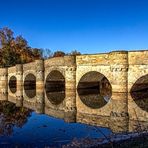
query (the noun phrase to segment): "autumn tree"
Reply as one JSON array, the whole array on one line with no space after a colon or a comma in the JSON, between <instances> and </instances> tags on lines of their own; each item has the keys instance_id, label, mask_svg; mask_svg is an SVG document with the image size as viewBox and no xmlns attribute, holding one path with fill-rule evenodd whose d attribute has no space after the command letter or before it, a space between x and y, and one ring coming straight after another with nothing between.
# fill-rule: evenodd
<instances>
[{"instance_id":1,"label":"autumn tree","mask_svg":"<svg viewBox=\"0 0 148 148\"><path fill-rule=\"evenodd\" d=\"M66 55L63 51L57 50L59 51L55 51L53 55L53 57L62 57Z\"/></svg>"},{"instance_id":2,"label":"autumn tree","mask_svg":"<svg viewBox=\"0 0 148 148\"><path fill-rule=\"evenodd\" d=\"M29 46L27 40L26 40L20 35L19 35L15 37L14 38L14 34L12 30L6 27L0 29L0 67L6 67L13 66L17 64L22 64L26 63L31 62L38 59L47 59L53 57L62 57L66 55L72 55L74 56L82 54L76 50L71 51L70 53L66 53L60 50L58 50L53 53L52 53L50 49L46 49L32 48Z\"/></svg>"},{"instance_id":3,"label":"autumn tree","mask_svg":"<svg viewBox=\"0 0 148 148\"><path fill-rule=\"evenodd\" d=\"M72 50L68 55L74 55L72 56L81 55L81 53L80 52L76 50Z\"/></svg>"},{"instance_id":4,"label":"autumn tree","mask_svg":"<svg viewBox=\"0 0 148 148\"><path fill-rule=\"evenodd\" d=\"M37 59L38 59L42 58L42 54L41 49L35 48L33 48L29 47L28 42L21 36L14 37L14 34L12 30L6 27L5 27L1 29L0 30L0 62L0 66L3 67L13 66L13 65L22 63L31 62Z\"/></svg>"}]
</instances>

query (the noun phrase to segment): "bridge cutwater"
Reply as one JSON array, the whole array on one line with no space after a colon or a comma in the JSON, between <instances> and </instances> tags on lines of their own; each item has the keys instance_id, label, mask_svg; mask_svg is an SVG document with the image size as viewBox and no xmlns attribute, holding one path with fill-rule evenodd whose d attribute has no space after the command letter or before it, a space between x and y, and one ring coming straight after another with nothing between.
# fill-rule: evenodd
<instances>
[{"instance_id":1,"label":"bridge cutwater","mask_svg":"<svg viewBox=\"0 0 148 148\"><path fill-rule=\"evenodd\" d=\"M14 103L18 106L25 106L38 112L65 119L65 121L87 123L94 125L100 125L114 128L120 124L122 128L129 128L129 120L137 120L144 121L148 121L148 110L141 108L135 101L133 95L131 95L133 88L138 89L142 82L144 77L148 75L148 50L142 51L114 51L109 53L105 53L90 55L67 56L51 58L46 60L37 60L33 62L25 64L19 64L15 66L6 68L0 68L0 91L1 93L0 100L7 100ZM83 93L83 91L97 86L100 92L104 97L105 103L101 106L98 107L90 105L91 101L91 93L89 100ZM35 94L30 91L29 95L27 91L30 84L34 84ZM58 93L54 90L55 86L59 90ZM12 89L12 85L16 85L14 89ZM148 85L148 80L144 83ZM57 98L57 102L53 101Z\"/></svg>"}]
</instances>

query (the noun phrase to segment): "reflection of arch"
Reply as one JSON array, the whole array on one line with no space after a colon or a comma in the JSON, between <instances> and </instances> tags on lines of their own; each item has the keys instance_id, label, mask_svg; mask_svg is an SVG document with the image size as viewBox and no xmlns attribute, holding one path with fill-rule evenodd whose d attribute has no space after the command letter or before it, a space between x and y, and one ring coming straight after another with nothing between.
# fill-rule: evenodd
<instances>
[{"instance_id":1,"label":"reflection of arch","mask_svg":"<svg viewBox=\"0 0 148 148\"><path fill-rule=\"evenodd\" d=\"M58 105L63 102L63 101L65 97L65 79L61 72L58 71L58 70L54 70L50 72L47 77L46 80L45 86L46 92L47 97L52 104L57 105Z\"/></svg>"},{"instance_id":2,"label":"reflection of arch","mask_svg":"<svg viewBox=\"0 0 148 148\"><path fill-rule=\"evenodd\" d=\"M107 104L110 98L111 98L112 90L111 85L107 78L102 74L96 71L90 71L82 76L78 84L77 89L79 95L82 102L89 107L94 108L100 108Z\"/></svg>"},{"instance_id":3,"label":"reflection of arch","mask_svg":"<svg viewBox=\"0 0 148 148\"><path fill-rule=\"evenodd\" d=\"M16 93L16 82L17 80L15 76L11 76L9 80L9 88L12 93Z\"/></svg>"},{"instance_id":4,"label":"reflection of arch","mask_svg":"<svg viewBox=\"0 0 148 148\"><path fill-rule=\"evenodd\" d=\"M145 75L141 77L135 82L130 91L130 93L133 99L138 106L142 109L146 111L148 111L148 74L146 75Z\"/></svg>"},{"instance_id":5,"label":"reflection of arch","mask_svg":"<svg viewBox=\"0 0 148 148\"><path fill-rule=\"evenodd\" d=\"M26 76L24 80L24 88L26 95L30 98L32 98L36 96L36 78L33 74L30 74L26 75Z\"/></svg>"}]
</instances>

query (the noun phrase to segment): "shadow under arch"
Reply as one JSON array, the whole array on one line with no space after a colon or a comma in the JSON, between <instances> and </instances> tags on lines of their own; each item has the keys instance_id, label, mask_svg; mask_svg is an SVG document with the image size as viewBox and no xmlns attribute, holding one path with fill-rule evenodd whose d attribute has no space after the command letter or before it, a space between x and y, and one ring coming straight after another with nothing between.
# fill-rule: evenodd
<instances>
[{"instance_id":1,"label":"shadow under arch","mask_svg":"<svg viewBox=\"0 0 148 148\"><path fill-rule=\"evenodd\" d=\"M32 98L36 96L36 79L35 75L31 74L29 74L25 77L24 82L24 88L25 94L28 96L26 97Z\"/></svg>"},{"instance_id":2,"label":"shadow under arch","mask_svg":"<svg viewBox=\"0 0 148 148\"><path fill-rule=\"evenodd\" d=\"M135 82L130 91L131 96L136 104L143 110L148 112L148 74L145 75L141 77Z\"/></svg>"},{"instance_id":3,"label":"shadow under arch","mask_svg":"<svg viewBox=\"0 0 148 148\"><path fill-rule=\"evenodd\" d=\"M96 71L90 71L82 76L79 82L77 87L77 91L82 102L87 106L94 109L97 109L102 107L108 103L111 97L112 93L112 88L110 83L108 79L102 74Z\"/></svg>"},{"instance_id":4,"label":"shadow under arch","mask_svg":"<svg viewBox=\"0 0 148 148\"><path fill-rule=\"evenodd\" d=\"M64 100L65 96L65 78L61 72L57 70L52 70L54 71L51 71L48 75L46 79L45 87L46 95L48 99L52 104L57 105L61 104Z\"/></svg>"},{"instance_id":5,"label":"shadow under arch","mask_svg":"<svg viewBox=\"0 0 148 148\"><path fill-rule=\"evenodd\" d=\"M9 80L9 88L12 93L16 93L17 89L16 86L17 80L15 76L11 76Z\"/></svg>"}]
</instances>

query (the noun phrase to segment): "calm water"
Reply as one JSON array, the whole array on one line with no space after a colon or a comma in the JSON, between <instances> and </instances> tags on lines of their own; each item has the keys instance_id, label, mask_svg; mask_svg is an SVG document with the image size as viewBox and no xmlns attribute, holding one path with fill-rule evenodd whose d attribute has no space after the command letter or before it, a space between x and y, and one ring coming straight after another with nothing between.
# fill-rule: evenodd
<instances>
[{"instance_id":1,"label":"calm water","mask_svg":"<svg viewBox=\"0 0 148 148\"><path fill-rule=\"evenodd\" d=\"M75 138L82 138L89 137L94 138L103 137L103 136L97 129L101 130L105 135L107 135L111 134L111 130L106 128L96 127L78 123L67 123L60 119L57 119L44 114L38 114L33 111L30 110L25 108L19 108L17 107L13 104L9 102L1 102L0 107L1 105L0 118L0 146L14 146L16 145L21 147L23 146L42 147L46 146L55 147L60 147L64 144L68 143ZM5 109L8 108L9 106L9 109Z\"/></svg>"},{"instance_id":2,"label":"calm water","mask_svg":"<svg viewBox=\"0 0 148 148\"><path fill-rule=\"evenodd\" d=\"M45 87L46 99L51 103L48 112L48 108L46 103L44 104L46 108L45 114L38 114L36 112L29 109L37 108L36 104L28 103L27 108L23 107L17 107L12 103L15 98L14 98L16 90L16 80L17 79L13 78L9 85L12 97L11 99L8 97L9 102L3 101L0 104L0 147L11 147L9 146L26 147L28 146L33 147L43 147L47 146L52 147L61 147L66 144L70 143L73 139L88 138L101 138L105 136L109 136L116 133L141 132L148 129L148 92L147 83L141 84L141 80L133 86L131 94L123 93L112 94L111 87L108 80L107 81L104 77L102 82L98 81L94 83L95 82L87 82L87 77L81 80L83 82L79 83L77 91L81 101L89 109L93 110L98 109L103 107L111 101L112 101L112 105L109 111L110 115L98 116L97 117L91 113L87 115L82 113L79 114L77 119L79 123L68 123L64 121L63 112L62 111L58 112L58 105L63 104L65 97L65 81L63 77L59 74L57 74L60 79L55 81L54 75L49 75L48 80ZM30 75L28 79L30 78L30 80L26 80L24 88L24 92L27 97L32 101L37 94L36 89L36 81L34 76ZM132 101L128 103L133 107L132 111L129 105L127 108L127 104L126 100ZM50 109L54 104L54 111ZM55 117L48 116L46 114L50 114ZM53 118L58 117L63 118L63 119ZM97 126L93 126L94 122ZM87 123L87 125L83 124L82 123Z\"/></svg>"}]
</instances>

